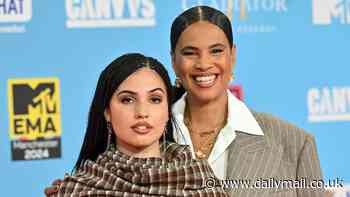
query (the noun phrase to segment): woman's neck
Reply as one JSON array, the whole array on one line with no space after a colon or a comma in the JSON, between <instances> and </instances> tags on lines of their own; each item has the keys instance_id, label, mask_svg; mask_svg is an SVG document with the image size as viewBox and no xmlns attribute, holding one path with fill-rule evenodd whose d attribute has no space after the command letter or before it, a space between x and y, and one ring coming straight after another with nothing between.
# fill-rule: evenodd
<instances>
[{"instance_id":1,"label":"woman's neck","mask_svg":"<svg viewBox=\"0 0 350 197\"><path fill-rule=\"evenodd\" d=\"M159 142L156 143L150 146L144 147L137 147L129 145L123 144L121 144L117 145L117 149L121 152L130 156L140 158L161 157L160 151L160 147Z\"/></svg>"},{"instance_id":2,"label":"woman's neck","mask_svg":"<svg viewBox=\"0 0 350 197\"><path fill-rule=\"evenodd\" d=\"M189 114L189 118L193 127L198 129L199 130L206 130L214 128L221 124L227 119L228 107L228 98L227 91L226 93L213 100L209 102L205 102L205 103L198 101L194 98L188 95L186 98L186 110L188 110Z\"/></svg>"}]
</instances>

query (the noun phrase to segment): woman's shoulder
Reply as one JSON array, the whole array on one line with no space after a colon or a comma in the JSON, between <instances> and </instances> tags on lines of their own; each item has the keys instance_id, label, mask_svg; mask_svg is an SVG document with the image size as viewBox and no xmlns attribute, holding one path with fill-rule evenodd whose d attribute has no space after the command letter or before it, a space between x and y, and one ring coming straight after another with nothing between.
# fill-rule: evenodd
<instances>
[{"instance_id":1,"label":"woman's shoulder","mask_svg":"<svg viewBox=\"0 0 350 197\"><path fill-rule=\"evenodd\" d=\"M182 145L177 143L171 142L166 145L165 156L166 159L168 160L172 160L176 159L183 160L183 159L188 160L192 158L192 154L189 146L187 145Z\"/></svg>"},{"instance_id":2,"label":"woman's shoulder","mask_svg":"<svg viewBox=\"0 0 350 197\"><path fill-rule=\"evenodd\" d=\"M191 153L190 146L188 145L179 144L175 142L170 142L166 144L166 148L165 152L168 154L187 153Z\"/></svg>"},{"instance_id":3,"label":"woman's shoulder","mask_svg":"<svg viewBox=\"0 0 350 197\"><path fill-rule=\"evenodd\" d=\"M298 127L294 124L282 119L277 117L270 113L262 112L252 112L259 125L262 129L264 133L268 134L273 134L281 132L290 132L302 136L311 135L303 129Z\"/></svg>"},{"instance_id":4,"label":"woman's shoulder","mask_svg":"<svg viewBox=\"0 0 350 197\"><path fill-rule=\"evenodd\" d=\"M293 124L285 120L283 120L269 113L257 112L252 112L257 121L259 125L262 129L265 137L269 142L275 145L283 146L284 149L302 149L305 143L312 141L314 141L314 137L309 133Z\"/></svg>"}]
</instances>

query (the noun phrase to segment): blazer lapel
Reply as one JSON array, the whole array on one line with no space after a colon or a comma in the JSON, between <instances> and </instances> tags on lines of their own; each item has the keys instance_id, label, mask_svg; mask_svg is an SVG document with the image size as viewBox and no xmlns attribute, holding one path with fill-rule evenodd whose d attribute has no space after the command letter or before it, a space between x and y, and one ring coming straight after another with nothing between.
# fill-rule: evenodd
<instances>
[{"instance_id":1,"label":"blazer lapel","mask_svg":"<svg viewBox=\"0 0 350 197\"><path fill-rule=\"evenodd\" d=\"M278 146L274 146L270 144L265 136L258 136L236 131L237 136L234 141L230 144L229 148L227 164L227 178L237 180L237 179L250 180L252 181L255 180L268 177L268 178L272 178L279 166L281 161L282 155L282 147Z\"/></svg>"}]
</instances>

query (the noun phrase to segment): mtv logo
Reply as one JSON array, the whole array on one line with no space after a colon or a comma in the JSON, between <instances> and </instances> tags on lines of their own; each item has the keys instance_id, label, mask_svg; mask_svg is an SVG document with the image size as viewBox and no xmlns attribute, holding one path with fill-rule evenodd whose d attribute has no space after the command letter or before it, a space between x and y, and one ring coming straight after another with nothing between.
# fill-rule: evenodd
<instances>
[{"instance_id":1,"label":"mtv logo","mask_svg":"<svg viewBox=\"0 0 350 197\"><path fill-rule=\"evenodd\" d=\"M56 78L33 78L29 79L8 79L8 96L10 128L10 135L11 139L25 139L34 140L41 137L56 137L60 135L61 131L60 99L59 92L59 80Z\"/></svg>"},{"instance_id":2,"label":"mtv logo","mask_svg":"<svg viewBox=\"0 0 350 197\"><path fill-rule=\"evenodd\" d=\"M313 13L312 11L313 19L313 23L319 25L327 25L331 24L333 20L338 20L340 24L350 24L350 0L314 0L312 1L313 5Z\"/></svg>"},{"instance_id":3,"label":"mtv logo","mask_svg":"<svg viewBox=\"0 0 350 197\"><path fill-rule=\"evenodd\" d=\"M21 22L25 22L29 21L32 17L32 0L0 0L0 23L8 23Z\"/></svg>"}]
</instances>

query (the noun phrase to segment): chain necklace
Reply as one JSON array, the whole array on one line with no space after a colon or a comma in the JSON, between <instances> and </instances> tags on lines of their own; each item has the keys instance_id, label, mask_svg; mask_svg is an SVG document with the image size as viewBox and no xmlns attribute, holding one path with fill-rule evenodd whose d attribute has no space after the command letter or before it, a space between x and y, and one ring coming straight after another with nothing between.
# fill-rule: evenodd
<instances>
[{"instance_id":1,"label":"chain necklace","mask_svg":"<svg viewBox=\"0 0 350 197\"><path fill-rule=\"evenodd\" d=\"M184 117L184 122L187 127L189 131L194 150L196 158L201 159L208 159L209 156L212 150L218 136L220 130L224 127L226 123L226 119L212 129L205 131L197 132L193 129L190 118L190 112L189 105L186 105Z\"/></svg>"}]
</instances>

